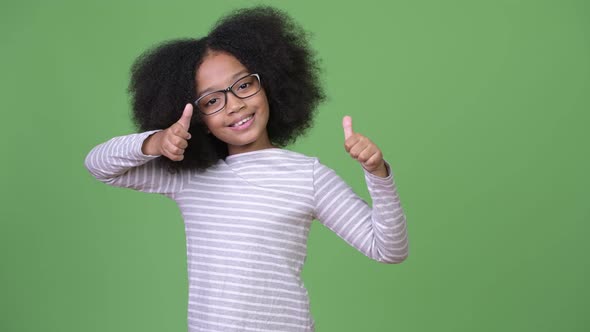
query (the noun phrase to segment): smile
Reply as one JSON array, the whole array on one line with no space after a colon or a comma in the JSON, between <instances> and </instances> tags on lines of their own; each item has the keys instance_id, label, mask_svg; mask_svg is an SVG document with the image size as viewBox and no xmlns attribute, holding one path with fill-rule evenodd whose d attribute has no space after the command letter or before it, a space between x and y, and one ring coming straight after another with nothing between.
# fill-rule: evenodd
<instances>
[{"instance_id":1,"label":"smile","mask_svg":"<svg viewBox=\"0 0 590 332\"><path fill-rule=\"evenodd\" d=\"M254 114L251 114L245 118L229 126L232 130L243 130L248 128L252 123L254 118Z\"/></svg>"}]
</instances>

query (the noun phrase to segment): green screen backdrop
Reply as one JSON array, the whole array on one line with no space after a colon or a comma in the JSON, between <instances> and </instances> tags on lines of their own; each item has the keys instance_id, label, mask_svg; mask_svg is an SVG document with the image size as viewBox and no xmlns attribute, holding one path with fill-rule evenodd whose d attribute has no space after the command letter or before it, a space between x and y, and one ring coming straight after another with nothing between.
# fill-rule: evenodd
<instances>
[{"instance_id":1,"label":"green screen backdrop","mask_svg":"<svg viewBox=\"0 0 590 332\"><path fill-rule=\"evenodd\" d=\"M381 264L366 258L316 221L312 227L304 275L318 332L377 331L590 331L589 151L590 128L590 2L582 0L446 1L152 1L8 1L0 3L0 106L2 163L0 225L0 332L185 331L188 288L183 220L174 202L166 197L106 186L91 177L82 164L91 148L109 138L134 132L126 90L131 62L144 50L164 40L203 36L219 17L235 8L265 3L285 10L312 33L311 40L321 60L328 99L320 108L313 128L288 149L316 157L337 171L363 198L369 199L360 166L344 152L341 118L351 114L355 129L376 141L393 168L408 222L410 257L400 265Z\"/></svg>"}]
</instances>

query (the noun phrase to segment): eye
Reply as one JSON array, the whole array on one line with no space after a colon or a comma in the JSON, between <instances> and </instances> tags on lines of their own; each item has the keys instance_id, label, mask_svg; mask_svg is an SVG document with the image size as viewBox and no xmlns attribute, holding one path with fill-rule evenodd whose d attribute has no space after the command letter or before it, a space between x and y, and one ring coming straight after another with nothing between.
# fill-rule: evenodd
<instances>
[{"instance_id":1,"label":"eye","mask_svg":"<svg viewBox=\"0 0 590 332\"><path fill-rule=\"evenodd\" d=\"M205 104L205 106L211 106L216 104L218 100L218 98L212 98L208 100Z\"/></svg>"},{"instance_id":2,"label":"eye","mask_svg":"<svg viewBox=\"0 0 590 332\"><path fill-rule=\"evenodd\" d=\"M241 85L237 88L240 89L244 89L248 88L251 84L252 83L247 82L240 84Z\"/></svg>"}]
</instances>

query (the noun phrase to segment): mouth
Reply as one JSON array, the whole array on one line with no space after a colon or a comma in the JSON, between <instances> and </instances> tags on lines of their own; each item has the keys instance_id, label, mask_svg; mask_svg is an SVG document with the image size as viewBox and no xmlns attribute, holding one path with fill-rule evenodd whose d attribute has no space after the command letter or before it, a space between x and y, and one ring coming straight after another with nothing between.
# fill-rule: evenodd
<instances>
[{"instance_id":1,"label":"mouth","mask_svg":"<svg viewBox=\"0 0 590 332\"><path fill-rule=\"evenodd\" d=\"M254 114L249 114L251 115L246 116L230 125L228 127L232 129L233 130L242 130L248 128L252 123L254 119Z\"/></svg>"}]
</instances>

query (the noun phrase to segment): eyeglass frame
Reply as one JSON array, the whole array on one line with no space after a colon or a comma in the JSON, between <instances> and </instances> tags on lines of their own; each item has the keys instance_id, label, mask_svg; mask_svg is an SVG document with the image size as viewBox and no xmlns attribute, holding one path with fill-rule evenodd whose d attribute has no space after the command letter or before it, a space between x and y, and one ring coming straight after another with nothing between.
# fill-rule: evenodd
<instances>
[{"instance_id":1,"label":"eyeglass frame","mask_svg":"<svg viewBox=\"0 0 590 332\"><path fill-rule=\"evenodd\" d=\"M245 99L251 97L255 95L261 91L262 87L260 76L258 73L253 73L244 76L238 79L228 87L224 89L219 90L210 92L200 97L193 102L193 105L198 109L200 113L206 116L209 116L217 114L225 108L227 104L227 93L230 92L235 96L240 99ZM218 93L223 91L225 100L223 106L218 110L214 112L209 114L205 113L199 108L198 103L203 98L215 93ZM251 76L256 77L259 83L259 89L254 93L248 96L244 97L240 97L234 92L232 88L240 81L245 78Z\"/></svg>"}]
</instances>

